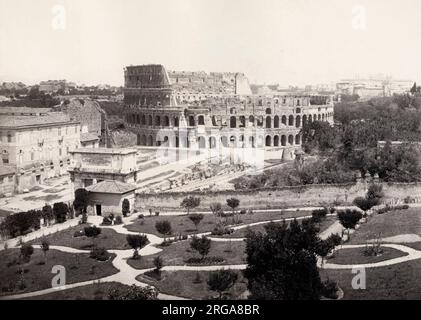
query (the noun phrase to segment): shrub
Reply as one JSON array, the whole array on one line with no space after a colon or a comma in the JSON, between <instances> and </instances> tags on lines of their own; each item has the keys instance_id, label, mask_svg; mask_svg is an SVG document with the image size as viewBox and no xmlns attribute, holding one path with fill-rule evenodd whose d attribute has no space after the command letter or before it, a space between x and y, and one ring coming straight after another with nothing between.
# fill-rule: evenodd
<instances>
[{"instance_id":1,"label":"shrub","mask_svg":"<svg viewBox=\"0 0 421 320\"><path fill-rule=\"evenodd\" d=\"M338 298L338 294L339 288L336 282L329 280L327 280L323 282L322 287L322 292L321 292L323 296L329 299L336 299Z\"/></svg>"},{"instance_id":2,"label":"shrub","mask_svg":"<svg viewBox=\"0 0 421 320\"><path fill-rule=\"evenodd\" d=\"M95 226L84 227L84 233L87 237L91 237L94 238L101 234L102 229Z\"/></svg>"},{"instance_id":3,"label":"shrub","mask_svg":"<svg viewBox=\"0 0 421 320\"><path fill-rule=\"evenodd\" d=\"M157 300L158 293L155 288L149 287L140 287L133 284L131 287L123 289L113 289L108 292L108 300L125 300L129 301L136 300Z\"/></svg>"},{"instance_id":4,"label":"shrub","mask_svg":"<svg viewBox=\"0 0 421 320\"><path fill-rule=\"evenodd\" d=\"M107 226L112 225L112 220L108 217L103 217L102 225Z\"/></svg>"},{"instance_id":5,"label":"shrub","mask_svg":"<svg viewBox=\"0 0 421 320\"><path fill-rule=\"evenodd\" d=\"M148 243L148 239L146 235L138 235L128 234L126 238L128 245L134 249L133 258L133 259L137 259L140 257L138 251L138 250L142 248Z\"/></svg>"},{"instance_id":6,"label":"shrub","mask_svg":"<svg viewBox=\"0 0 421 320\"><path fill-rule=\"evenodd\" d=\"M219 299L222 299L223 295L223 293L231 288L236 282L238 278L238 274L231 270L218 270L220 271L212 272L209 276L207 283L208 287L210 290L218 292L219 296Z\"/></svg>"},{"instance_id":7,"label":"shrub","mask_svg":"<svg viewBox=\"0 0 421 320\"><path fill-rule=\"evenodd\" d=\"M212 230L211 235L221 236L233 233L234 231L234 229L230 228L227 227L222 225L223 224L219 224Z\"/></svg>"},{"instance_id":8,"label":"shrub","mask_svg":"<svg viewBox=\"0 0 421 320\"><path fill-rule=\"evenodd\" d=\"M144 215L143 214L139 214L138 217L138 219L144 219Z\"/></svg>"},{"instance_id":9,"label":"shrub","mask_svg":"<svg viewBox=\"0 0 421 320\"><path fill-rule=\"evenodd\" d=\"M129 212L130 214L130 204L129 200L125 198L122 203L122 213L125 218Z\"/></svg>"},{"instance_id":10,"label":"shrub","mask_svg":"<svg viewBox=\"0 0 421 320\"><path fill-rule=\"evenodd\" d=\"M159 216L160 212L158 211L156 211L155 214L155 216Z\"/></svg>"},{"instance_id":11,"label":"shrub","mask_svg":"<svg viewBox=\"0 0 421 320\"><path fill-rule=\"evenodd\" d=\"M203 265L210 265L223 263L226 260L222 257L212 256L203 258L199 257L191 257L185 260L185 262L188 264Z\"/></svg>"},{"instance_id":12,"label":"shrub","mask_svg":"<svg viewBox=\"0 0 421 320\"><path fill-rule=\"evenodd\" d=\"M161 256L158 256L153 259L153 263L155 267L155 270L158 272L162 269L163 265L163 258L162 260Z\"/></svg>"},{"instance_id":13,"label":"shrub","mask_svg":"<svg viewBox=\"0 0 421 320\"><path fill-rule=\"evenodd\" d=\"M107 261L110 257L111 256L109 252L104 248L100 247L94 247L91 249L90 256L90 257L96 260L101 261Z\"/></svg>"},{"instance_id":14,"label":"shrub","mask_svg":"<svg viewBox=\"0 0 421 320\"><path fill-rule=\"evenodd\" d=\"M121 216L117 216L114 221L115 226L116 225L120 225L123 224L123 221Z\"/></svg>"},{"instance_id":15,"label":"shrub","mask_svg":"<svg viewBox=\"0 0 421 320\"><path fill-rule=\"evenodd\" d=\"M56 223L64 223L66 220L67 214L69 213L69 209L67 204L62 202L57 202L59 203L54 203L53 208L53 213L55 217Z\"/></svg>"},{"instance_id":16,"label":"shrub","mask_svg":"<svg viewBox=\"0 0 421 320\"><path fill-rule=\"evenodd\" d=\"M171 224L168 220L162 220L164 221L160 221L156 222L155 227L158 232L163 235L164 235L164 239L165 241L165 237L171 234L172 233L172 229Z\"/></svg>"},{"instance_id":17,"label":"shrub","mask_svg":"<svg viewBox=\"0 0 421 320\"><path fill-rule=\"evenodd\" d=\"M27 244L23 244L20 249L20 254L23 259L24 262L29 262L31 257L34 252L34 249L32 245Z\"/></svg>"},{"instance_id":18,"label":"shrub","mask_svg":"<svg viewBox=\"0 0 421 320\"><path fill-rule=\"evenodd\" d=\"M75 231L73 236L76 237L80 237L85 235L84 230L78 230L80 231Z\"/></svg>"},{"instance_id":19,"label":"shrub","mask_svg":"<svg viewBox=\"0 0 421 320\"><path fill-rule=\"evenodd\" d=\"M328 213L328 209L326 208L322 208L324 209L316 209L312 211L312 218L314 222L320 222L321 220L325 218Z\"/></svg>"},{"instance_id":20,"label":"shrub","mask_svg":"<svg viewBox=\"0 0 421 320\"><path fill-rule=\"evenodd\" d=\"M40 227L40 219L42 215L42 211L38 210L32 210L25 212L21 212L8 215L2 222L0 225L1 232L13 238L22 235L26 234L34 230L38 230Z\"/></svg>"},{"instance_id":21,"label":"shrub","mask_svg":"<svg viewBox=\"0 0 421 320\"><path fill-rule=\"evenodd\" d=\"M88 201L89 193L90 192L85 189L81 188L75 191L75 199L73 203L73 206L76 211L76 216L77 216L81 213L86 213Z\"/></svg>"},{"instance_id":22,"label":"shrub","mask_svg":"<svg viewBox=\"0 0 421 320\"><path fill-rule=\"evenodd\" d=\"M192 249L197 251L202 257L202 259L208 254L211 246L211 240L206 237L207 236L203 236L200 238L195 236L191 238L190 246Z\"/></svg>"},{"instance_id":23,"label":"shrub","mask_svg":"<svg viewBox=\"0 0 421 320\"><path fill-rule=\"evenodd\" d=\"M192 196L187 196L189 197L184 198L180 204L180 206L186 209L187 210L187 214L189 214L191 209L198 207L200 204L200 198Z\"/></svg>"},{"instance_id":24,"label":"shrub","mask_svg":"<svg viewBox=\"0 0 421 320\"><path fill-rule=\"evenodd\" d=\"M362 213L356 210L353 210L347 209L344 211L339 211L337 215L340 222L345 229L354 229L359 220L363 217ZM348 234L349 236L349 231Z\"/></svg>"},{"instance_id":25,"label":"shrub","mask_svg":"<svg viewBox=\"0 0 421 320\"><path fill-rule=\"evenodd\" d=\"M203 219L204 218L203 214L192 214L187 217L192 221L195 226L196 230L198 229L198 226Z\"/></svg>"},{"instance_id":26,"label":"shrub","mask_svg":"<svg viewBox=\"0 0 421 320\"><path fill-rule=\"evenodd\" d=\"M247 213L248 212L244 209L242 209L241 211L240 209L240 214L243 215Z\"/></svg>"}]
</instances>

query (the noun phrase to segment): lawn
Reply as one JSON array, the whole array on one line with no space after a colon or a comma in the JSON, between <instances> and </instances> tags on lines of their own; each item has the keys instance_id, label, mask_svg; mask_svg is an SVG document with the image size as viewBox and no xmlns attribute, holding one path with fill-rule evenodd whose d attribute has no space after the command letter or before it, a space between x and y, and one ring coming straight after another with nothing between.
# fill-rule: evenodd
<instances>
[{"instance_id":1,"label":"lawn","mask_svg":"<svg viewBox=\"0 0 421 320\"><path fill-rule=\"evenodd\" d=\"M204 218L200 223L196 231L194 224L189 220L188 215L170 216L153 216L145 215L145 219L138 219L132 224L125 226L129 231L154 234L162 237L163 236L156 231L155 226L156 222L166 220L170 221L172 228L173 234L187 234L209 232L214 229L218 220L213 214L204 214ZM243 224L246 224L263 221L277 220L286 218L307 216L312 214L308 211L290 211L281 210L277 211L261 212L250 214L246 214L238 215Z\"/></svg>"},{"instance_id":2,"label":"lawn","mask_svg":"<svg viewBox=\"0 0 421 320\"><path fill-rule=\"evenodd\" d=\"M129 249L126 239L126 235L121 234L111 229L107 228L101 228L101 233L98 237L94 239L86 237L87 236L74 237L75 232L82 230L89 225L83 225L74 227L61 231L55 233L44 237L51 245L65 246L83 250L90 250L93 244L99 247L103 247L107 249ZM37 239L31 242L33 244L41 244L42 239Z\"/></svg>"},{"instance_id":3,"label":"lawn","mask_svg":"<svg viewBox=\"0 0 421 320\"><path fill-rule=\"evenodd\" d=\"M255 232L260 232L264 233L265 231L265 226L268 224L264 223L266 224L262 224L254 226L244 228L236 230L232 233L228 235L221 236L221 237L228 238L244 238L249 230ZM336 216L328 216L319 223L317 224L321 233L325 230L332 224L336 221ZM214 237L220 237L218 236L211 236Z\"/></svg>"},{"instance_id":4,"label":"lawn","mask_svg":"<svg viewBox=\"0 0 421 320\"><path fill-rule=\"evenodd\" d=\"M185 271L165 272L161 272L161 280L158 281L153 278L146 275L141 275L137 277L137 280L147 283L154 286L162 293L179 296L196 300L203 299L213 299L219 296L217 293L209 290L207 284L207 280L211 272L199 271L201 272L191 271ZM238 276L237 282L228 292L230 299L239 299L246 290L247 288L247 280L242 275L242 271L235 271ZM199 273L200 279L196 278Z\"/></svg>"},{"instance_id":5,"label":"lawn","mask_svg":"<svg viewBox=\"0 0 421 320\"><path fill-rule=\"evenodd\" d=\"M128 286L115 282L106 282L102 283L98 283L59 291L40 296L32 297L23 300L108 300L108 291L116 289L123 289L128 288Z\"/></svg>"},{"instance_id":6,"label":"lawn","mask_svg":"<svg viewBox=\"0 0 421 320\"><path fill-rule=\"evenodd\" d=\"M200 257L200 254L190 248L190 240L177 242L165 247L160 247L164 250L154 255L144 256L137 260L129 259L127 260L128 264L137 269L154 268L153 260L156 256L160 256L163 260L164 265L187 265L186 260L193 257ZM221 265L240 264L244 264L246 259L245 248L246 246L244 241L232 241L222 242L212 241L208 257L221 257L225 260L219 264Z\"/></svg>"},{"instance_id":7,"label":"lawn","mask_svg":"<svg viewBox=\"0 0 421 320\"><path fill-rule=\"evenodd\" d=\"M406 210L398 210L392 211L382 214L376 214L370 217L367 223L361 225L361 226L351 237L350 243L352 244L365 243L367 239L374 239L380 235L382 238L404 234L417 234L421 236L421 208L411 208Z\"/></svg>"},{"instance_id":8,"label":"lawn","mask_svg":"<svg viewBox=\"0 0 421 320\"><path fill-rule=\"evenodd\" d=\"M357 264L374 263L400 257L408 255L406 253L392 248L386 247L382 247L383 251L381 255L377 256L366 256L364 253L364 248L346 248L346 247L336 251L333 257L327 260L328 263L341 264Z\"/></svg>"},{"instance_id":9,"label":"lawn","mask_svg":"<svg viewBox=\"0 0 421 320\"><path fill-rule=\"evenodd\" d=\"M373 268L366 269L366 290L356 290L352 288L352 279L357 275L350 270L322 270L321 274L324 279L328 278L332 280L337 281L340 287L344 292L344 299L351 300L400 300L421 299L421 273L421 260L416 260L385 267Z\"/></svg>"},{"instance_id":10,"label":"lawn","mask_svg":"<svg viewBox=\"0 0 421 320\"><path fill-rule=\"evenodd\" d=\"M8 295L51 288L51 281L56 274L51 273L53 266L60 265L64 266L66 271L66 283L70 284L73 283L91 280L111 275L119 271L112 265L113 254L111 259L105 262L99 262L89 257L89 254L75 254L65 253L52 249L47 252L47 258L45 262L44 253L39 249L35 249L33 254L29 263L25 263L19 264L19 259L20 249L10 249L0 252L0 295ZM21 278L21 271L23 267L24 273L23 280L26 288L19 288L18 284Z\"/></svg>"}]
</instances>

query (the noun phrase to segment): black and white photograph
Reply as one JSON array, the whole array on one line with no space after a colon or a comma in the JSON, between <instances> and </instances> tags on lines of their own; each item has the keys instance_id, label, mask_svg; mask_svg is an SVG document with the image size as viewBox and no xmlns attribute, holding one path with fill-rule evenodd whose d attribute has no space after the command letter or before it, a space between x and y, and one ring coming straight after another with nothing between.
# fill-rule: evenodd
<instances>
[{"instance_id":1,"label":"black and white photograph","mask_svg":"<svg viewBox=\"0 0 421 320\"><path fill-rule=\"evenodd\" d=\"M161 300L160 315L200 319L204 316L262 317L263 301L325 300L330 305L346 300L421 300L421 0L123 0L0 0L0 301L45 300ZM208 301L207 308L194 307L194 303Z\"/></svg>"}]
</instances>

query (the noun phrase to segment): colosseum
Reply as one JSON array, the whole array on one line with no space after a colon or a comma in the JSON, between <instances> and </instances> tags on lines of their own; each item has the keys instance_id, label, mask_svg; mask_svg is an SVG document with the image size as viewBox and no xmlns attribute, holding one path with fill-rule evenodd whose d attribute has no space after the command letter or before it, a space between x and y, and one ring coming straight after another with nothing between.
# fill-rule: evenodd
<instances>
[{"instance_id":1,"label":"colosseum","mask_svg":"<svg viewBox=\"0 0 421 320\"><path fill-rule=\"evenodd\" d=\"M301 148L302 139L301 130L306 123L314 121L326 121L333 125L333 98L329 96L300 95L300 96L276 94L268 95L252 95L246 76L241 73L218 73L166 71L162 65L142 65L125 67L125 86L124 90L125 120L127 127L137 135L137 146L165 146L169 148L183 148L213 151L249 148L261 148L266 153L281 159L293 158L296 150Z\"/></svg>"}]
</instances>

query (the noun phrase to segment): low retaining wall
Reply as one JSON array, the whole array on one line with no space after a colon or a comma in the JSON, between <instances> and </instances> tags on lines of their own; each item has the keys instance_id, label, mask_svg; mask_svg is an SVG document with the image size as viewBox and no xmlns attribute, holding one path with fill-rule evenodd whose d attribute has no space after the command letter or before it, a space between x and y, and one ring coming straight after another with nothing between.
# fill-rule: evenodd
<instances>
[{"instance_id":1,"label":"low retaining wall","mask_svg":"<svg viewBox=\"0 0 421 320\"><path fill-rule=\"evenodd\" d=\"M322 206L326 203L340 205L350 205L355 198L359 196L364 196L370 184L364 181L352 184L320 185L311 185L251 190L198 191L190 192L141 193L136 194L135 208L139 210L143 210L151 208L158 208L164 211L177 211L181 210L180 205L181 201L187 196L191 195L200 197L201 201L200 205L196 210L209 210L210 203L219 202L224 205L226 204L226 199L233 197L239 199L241 208L263 209L293 207L318 206ZM408 196L412 198L414 202L421 202L421 183L379 183L383 185L383 190L385 194L384 203L400 203Z\"/></svg>"}]
</instances>

